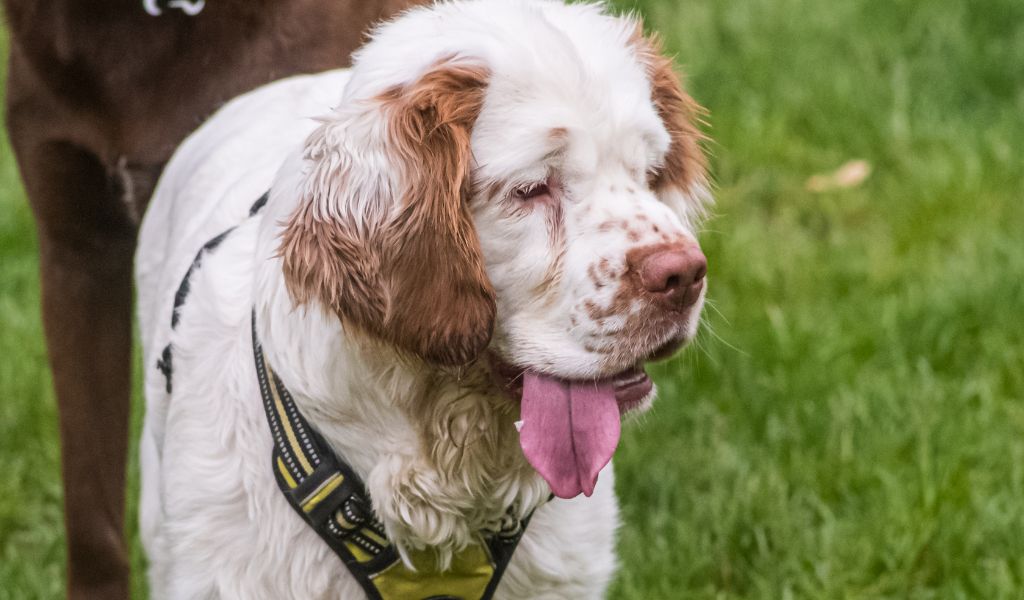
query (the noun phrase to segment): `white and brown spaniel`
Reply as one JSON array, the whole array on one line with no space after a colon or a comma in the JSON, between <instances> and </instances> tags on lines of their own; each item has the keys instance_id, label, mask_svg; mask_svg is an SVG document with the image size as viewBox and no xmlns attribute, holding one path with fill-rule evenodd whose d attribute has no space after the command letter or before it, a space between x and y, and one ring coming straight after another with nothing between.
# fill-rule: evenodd
<instances>
[{"instance_id":1,"label":"white and brown spaniel","mask_svg":"<svg viewBox=\"0 0 1024 600\"><path fill-rule=\"evenodd\" d=\"M137 258L138 299L146 369L146 414L142 445L142 534L151 564L152 593L158 598L352 598L364 594L341 562L284 500L271 468L272 438L260 399L250 333L252 314L265 355L307 419L363 480L387 535L402 553L429 550L442 566L512 509L533 519L496 593L498 598L594 598L602 595L614 572L618 512L609 460L618 442L621 415L647 408L655 393L643 364L670 355L695 336L705 292L705 261L694 235L710 197L695 118L701 110L682 89L669 61L634 18L610 15L601 5L532 0L461 0L413 10L379 27L349 69L286 79L233 100L182 145L168 166L145 218ZM231 233L194 260L204 243L233 226ZM166 381L165 347L173 352L173 388ZM269 202L252 217L249 206L269 189ZM189 268L188 297L178 292Z\"/></svg>"}]
</instances>

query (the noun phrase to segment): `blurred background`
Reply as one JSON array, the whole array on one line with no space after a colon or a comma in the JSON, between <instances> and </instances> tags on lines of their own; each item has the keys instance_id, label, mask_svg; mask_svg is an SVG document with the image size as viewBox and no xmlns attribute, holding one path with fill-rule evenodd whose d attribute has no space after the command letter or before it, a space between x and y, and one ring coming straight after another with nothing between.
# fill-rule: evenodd
<instances>
[{"instance_id":1,"label":"blurred background","mask_svg":"<svg viewBox=\"0 0 1024 600\"><path fill-rule=\"evenodd\" d=\"M616 463L624 523L620 544L622 570L609 598L1020 598L1024 593L1024 1L1004 0L646 0L613 4L643 14L650 30L660 31L696 99L706 107L718 206L701 237L710 265L709 306L698 344L656 369L661 400L625 432ZM62 594L64 568L57 422L39 319L38 265L33 223L6 139L0 142L0 598L56 598ZM133 559L136 596L145 597L141 553L136 539ZM129 532L135 535L137 468L132 456Z\"/></svg>"}]
</instances>

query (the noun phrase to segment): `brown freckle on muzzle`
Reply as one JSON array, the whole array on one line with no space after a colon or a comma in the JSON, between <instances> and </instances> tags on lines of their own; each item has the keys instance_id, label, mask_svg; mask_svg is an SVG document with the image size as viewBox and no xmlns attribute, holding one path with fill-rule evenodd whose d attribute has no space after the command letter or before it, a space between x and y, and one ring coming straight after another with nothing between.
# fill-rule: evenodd
<instances>
[{"instance_id":1,"label":"brown freckle on muzzle","mask_svg":"<svg viewBox=\"0 0 1024 600\"><path fill-rule=\"evenodd\" d=\"M603 311L597 303L592 300L587 299L583 303L583 307L587 314L591 319L596 319L600 318L604 315Z\"/></svg>"},{"instance_id":2,"label":"brown freckle on muzzle","mask_svg":"<svg viewBox=\"0 0 1024 600\"><path fill-rule=\"evenodd\" d=\"M605 280L601 277L595 264L591 264L587 269L587 273L590 280L597 289L603 288L606 284Z\"/></svg>"}]
</instances>

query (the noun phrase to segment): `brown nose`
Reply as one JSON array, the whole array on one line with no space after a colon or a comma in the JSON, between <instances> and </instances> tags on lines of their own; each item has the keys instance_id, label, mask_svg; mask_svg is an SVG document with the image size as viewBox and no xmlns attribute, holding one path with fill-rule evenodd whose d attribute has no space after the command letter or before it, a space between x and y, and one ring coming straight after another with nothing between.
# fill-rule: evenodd
<instances>
[{"instance_id":1,"label":"brown nose","mask_svg":"<svg viewBox=\"0 0 1024 600\"><path fill-rule=\"evenodd\" d=\"M695 304L700 294L707 269L706 258L696 244L688 244L669 247L648 254L639 260L635 267L639 275L643 290L656 298L667 307L677 309L686 308Z\"/></svg>"}]
</instances>

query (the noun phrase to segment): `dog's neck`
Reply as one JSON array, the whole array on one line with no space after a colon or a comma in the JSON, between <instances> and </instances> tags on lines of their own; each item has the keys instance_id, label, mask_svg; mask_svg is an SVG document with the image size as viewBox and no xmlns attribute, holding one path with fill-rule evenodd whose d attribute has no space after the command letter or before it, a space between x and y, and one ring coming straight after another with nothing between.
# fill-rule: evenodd
<instances>
[{"instance_id":1,"label":"dog's neck","mask_svg":"<svg viewBox=\"0 0 1024 600\"><path fill-rule=\"evenodd\" d=\"M364 479L375 509L393 541L402 549L437 548L443 561L475 538L480 529L497 527L511 506L523 517L547 497L548 488L522 456L514 423L518 416L518 404L497 388L484 361L456 370L442 370L411 359L344 327L338 317L315 306L295 307L286 290L278 259L272 258L261 266L256 304L257 329L268 360L292 394L300 410L337 453Z\"/></svg>"}]
</instances>

